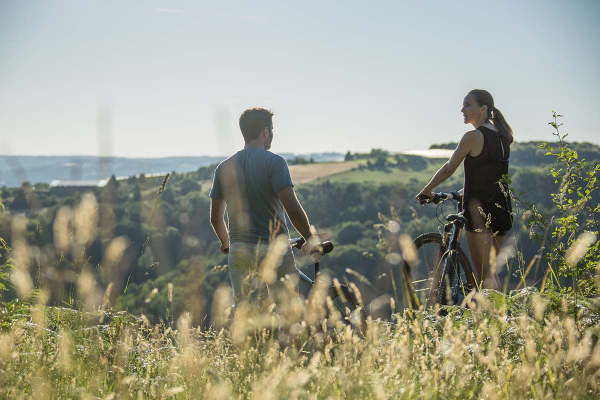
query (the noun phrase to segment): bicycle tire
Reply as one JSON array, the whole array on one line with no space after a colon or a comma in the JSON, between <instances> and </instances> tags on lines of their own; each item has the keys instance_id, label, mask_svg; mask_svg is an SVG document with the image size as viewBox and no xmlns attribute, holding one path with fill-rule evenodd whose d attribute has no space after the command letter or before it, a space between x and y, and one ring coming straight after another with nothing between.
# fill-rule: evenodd
<instances>
[{"instance_id":1,"label":"bicycle tire","mask_svg":"<svg viewBox=\"0 0 600 400\"><path fill-rule=\"evenodd\" d=\"M417 250L417 254L412 264L405 257L403 265L403 278L405 285L407 300L410 307L414 309L419 309L422 303L427 304L422 295L424 291L427 300L431 295L431 290L439 290L433 287L433 276L436 268L441 262L443 257L447 257L453 253L439 254L441 248L442 240L442 236L438 233L431 232L420 235L413 240L413 244ZM461 248L457 246L456 253L457 264L460 268L457 281L463 293L469 292L476 287L476 279L469 259ZM432 249L435 256L435 261L424 256L418 252L428 246ZM461 269L464 274L460 274Z\"/></svg>"},{"instance_id":2,"label":"bicycle tire","mask_svg":"<svg viewBox=\"0 0 600 400\"><path fill-rule=\"evenodd\" d=\"M461 283L460 275L461 269L466 275L467 273L464 266L464 260L459 262L459 254L457 248L449 251L442 257L442 263L440 264L442 268L441 274L443 278L437 288L438 295L436 296L441 306L459 304L462 302L459 300L461 290L463 299L474 286L467 282L466 285ZM450 288L450 294L446 293L448 288ZM465 276L462 280L466 280ZM456 277L460 278L455 280Z\"/></svg>"},{"instance_id":3,"label":"bicycle tire","mask_svg":"<svg viewBox=\"0 0 600 400\"><path fill-rule=\"evenodd\" d=\"M340 294L334 285L330 288L329 295L341 313L344 323L349 324L363 336L366 331L366 322L367 318L365 308L359 301L353 289L340 283L339 288L341 292Z\"/></svg>"}]
</instances>

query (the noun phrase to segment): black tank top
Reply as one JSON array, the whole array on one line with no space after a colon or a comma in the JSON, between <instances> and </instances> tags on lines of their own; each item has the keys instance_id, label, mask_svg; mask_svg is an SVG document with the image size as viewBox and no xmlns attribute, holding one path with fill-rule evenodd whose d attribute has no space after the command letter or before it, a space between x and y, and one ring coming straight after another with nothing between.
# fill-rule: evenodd
<instances>
[{"instance_id":1,"label":"black tank top","mask_svg":"<svg viewBox=\"0 0 600 400\"><path fill-rule=\"evenodd\" d=\"M481 152L478 156L474 157L467 155L464 161L464 202L475 196L490 196L501 191L498 181L502 178L502 175L508 173L508 161L510 154L510 144L507 137L496 131L482 126L477 129L483 134L484 140L483 148Z\"/></svg>"}]
</instances>

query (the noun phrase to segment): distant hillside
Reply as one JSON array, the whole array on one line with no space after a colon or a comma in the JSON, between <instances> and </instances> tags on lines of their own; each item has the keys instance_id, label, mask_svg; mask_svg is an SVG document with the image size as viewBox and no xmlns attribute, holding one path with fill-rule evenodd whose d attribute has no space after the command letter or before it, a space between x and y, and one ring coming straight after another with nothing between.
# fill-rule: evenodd
<instances>
[{"instance_id":1,"label":"distant hillside","mask_svg":"<svg viewBox=\"0 0 600 400\"><path fill-rule=\"evenodd\" d=\"M221 161L225 157L213 156L183 157L143 158L80 156L0 156L0 186L17 187L27 181L31 183L49 183L53 180L100 180L114 175L118 177L171 172L193 172ZM381 149L373 149L368 153L323 153L301 154L279 153L293 165L315 163L361 160L371 160L376 164L378 159L400 156ZM553 162L551 157L547 157L544 150L539 149L540 142L516 142L511 147L511 166L539 166ZM403 152L407 156L418 156L434 159L446 159L451 155L448 151L456 148L457 143L433 144L429 150ZM568 143L578 153L580 158L584 158L590 162L600 162L600 146L590 143L575 143ZM303 168L312 176L302 181L306 182L323 176L323 170L327 166L315 167ZM347 175L339 176L343 180L356 180L360 174L355 174L348 171ZM327 175L344 172L348 170L348 165L331 170ZM204 175L201 179L211 179L213 171L213 166ZM415 162L418 157L409 161L403 160L402 164ZM371 174L367 172L363 178L369 179ZM558 147L558 143L550 143L554 148ZM415 171L424 172L419 167Z\"/></svg>"},{"instance_id":2,"label":"distant hillside","mask_svg":"<svg viewBox=\"0 0 600 400\"><path fill-rule=\"evenodd\" d=\"M174 171L181 172L187 172L194 171L201 167L221 161L225 157L213 156L182 157L147 158L104 157L88 156L0 156L0 187L16 187L27 181L33 184L38 183L50 183L53 179L70 180L97 180L109 177L112 175L121 176L162 173ZM308 160L312 158L316 162L342 161L345 157L340 153L317 153L305 155L282 154L286 159L303 158Z\"/></svg>"},{"instance_id":3,"label":"distant hillside","mask_svg":"<svg viewBox=\"0 0 600 400\"><path fill-rule=\"evenodd\" d=\"M201 167L221 160L223 157L184 157L150 158L101 157L91 156L0 156L0 186L12 187L19 186L25 181L32 183L48 183L55 179L82 180L90 180L106 178L112 175L121 176L167 172L175 170L184 172L195 170Z\"/></svg>"}]
</instances>

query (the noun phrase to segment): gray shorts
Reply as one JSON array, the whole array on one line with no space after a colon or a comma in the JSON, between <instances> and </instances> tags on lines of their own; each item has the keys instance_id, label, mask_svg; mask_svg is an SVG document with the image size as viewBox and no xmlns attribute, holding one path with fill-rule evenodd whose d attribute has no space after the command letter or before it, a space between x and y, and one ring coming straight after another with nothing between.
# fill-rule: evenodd
<instances>
[{"instance_id":1,"label":"gray shorts","mask_svg":"<svg viewBox=\"0 0 600 400\"><path fill-rule=\"evenodd\" d=\"M233 290L234 302L237 303L242 300L261 300L264 296L265 288L271 300L275 298L273 291L276 290L277 282L287 274L290 275L298 273L291 247L289 245L284 255L276 258L276 262L271 280L271 285L265 282L264 268L266 263L264 262L269 250L269 244L255 244L240 242L230 244L228 259L228 271L231 281Z\"/></svg>"}]
</instances>

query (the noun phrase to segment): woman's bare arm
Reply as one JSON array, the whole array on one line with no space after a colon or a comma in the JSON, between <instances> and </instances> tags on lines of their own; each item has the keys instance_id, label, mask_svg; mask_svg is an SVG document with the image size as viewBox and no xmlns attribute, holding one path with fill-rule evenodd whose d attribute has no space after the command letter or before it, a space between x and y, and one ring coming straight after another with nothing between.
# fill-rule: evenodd
<instances>
[{"instance_id":1,"label":"woman's bare arm","mask_svg":"<svg viewBox=\"0 0 600 400\"><path fill-rule=\"evenodd\" d=\"M453 174L464 159L479 142L481 133L475 129L474 131L470 131L464 134L459 144L448 161L437 171L429 182L417 196L417 200L420 195L425 195L429 197L433 197L432 190L453 175Z\"/></svg>"}]
</instances>

